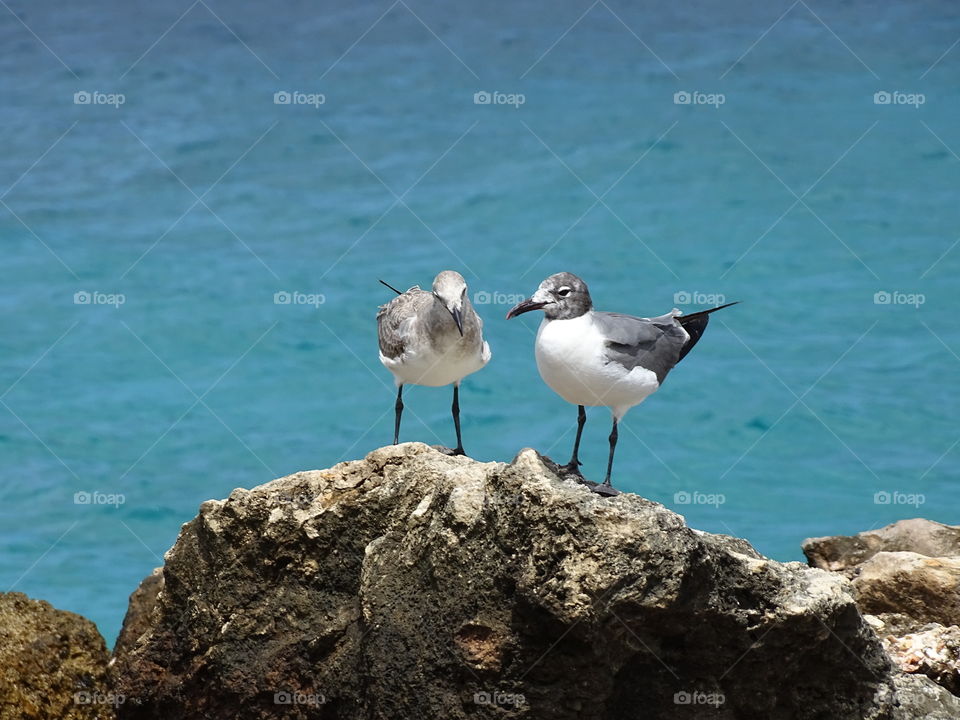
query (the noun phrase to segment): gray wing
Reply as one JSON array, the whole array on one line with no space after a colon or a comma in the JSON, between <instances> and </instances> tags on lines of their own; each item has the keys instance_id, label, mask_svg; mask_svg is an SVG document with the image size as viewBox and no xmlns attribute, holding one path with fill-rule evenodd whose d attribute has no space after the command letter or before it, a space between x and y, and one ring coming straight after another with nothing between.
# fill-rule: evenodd
<instances>
[{"instance_id":1,"label":"gray wing","mask_svg":"<svg viewBox=\"0 0 960 720\"><path fill-rule=\"evenodd\" d=\"M661 384L669 371L678 363L683 346L690 337L676 321L672 313L649 319L615 313L595 312L593 316L600 330L606 338L604 354L608 362L617 362L630 371L638 366L653 371L656 375Z\"/></svg>"},{"instance_id":2,"label":"gray wing","mask_svg":"<svg viewBox=\"0 0 960 720\"><path fill-rule=\"evenodd\" d=\"M388 303L379 307L376 318L378 327L379 348L384 356L393 359L403 354L409 334L411 320L433 300L432 294L421 290L416 286L395 297Z\"/></svg>"}]
</instances>

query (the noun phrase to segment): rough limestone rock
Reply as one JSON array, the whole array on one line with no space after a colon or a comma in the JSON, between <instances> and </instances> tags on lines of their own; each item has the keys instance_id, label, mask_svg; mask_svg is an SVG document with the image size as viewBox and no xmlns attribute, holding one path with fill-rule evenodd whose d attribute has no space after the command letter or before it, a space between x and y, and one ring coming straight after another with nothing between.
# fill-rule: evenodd
<instances>
[{"instance_id":1,"label":"rough limestone rock","mask_svg":"<svg viewBox=\"0 0 960 720\"><path fill-rule=\"evenodd\" d=\"M900 636L881 636L884 648L897 665L906 673L920 673L930 678L955 695L960 695L960 627L932 623L921 631Z\"/></svg>"},{"instance_id":2,"label":"rough limestone rock","mask_svg":"<svg viewBox=\"0 0 960 720\"><path fill-rule=\"evenodd\" d=\"M910 552L880 552L859 566L853 582L859 607L866 613L900 613L909 617L919 624L934 622L946 625L960 625L960 557L930 557Z\"/></svg>"},{"instance_id":3,"label":"rough limestone rock","mask_svg":"<svg viewBox=\"0 0 960 720\"><path fill-rule=\"evenodd\" d=\"M806 539L801 546L811 566L834 571L849 570L863 563L880 551L893 552L904 551L916 553L930 557L960 556L960 526L951 526L920 518L902 520L879 529L860 533L853 536L832 536Z\"/></svg>"},{"instance_id":4,"label":"rough limestone rock","mask_svg":"<svg viewBox=\"0 0 960 720\"><path fill-rule=\"evenodd\" d=\"M900 521L886 527L849 536L839 536L807 539L802 546L811 566L837 571L853 580L856 600L867 621L883 641L884 648L898 667L905 672L928 676L954 694L960 693L958 670L960 647L960 526L952 526L917 518ZM918 693L916 710L933 697L922 685L913 684ZM960 718L960 711L946 716Z\"/></svg>"},{"instance_id":5,"label":"rough limestone rock","mask_svg":"<svg viewBox=\"0 0 960 720\"><path fill-rule=\"evenodd\" d=\"M898 710L897 718L924 720L957 720L960 716L960 700L924 675L898 674L894 679L901 705Z\"/></svg>"},{"instance_id":6,"label":"rough limestone rock","mask_svg":"<svg viewBox=\"0 0 960 720\"><path fill-rule=\"evenodd\" d=\"M924 623L902 613L879 613L875 615L863 612L863 617L879 637L894 636L901 637L928 627L931 623Z\"/></svg>"},{"instance_id":7,"label":"rough limestone rock","mask_svg":"<svg viewBox=\"0 0 960 720\"><path fill-rule=\"evenodd\" d=\"M164 584L147 629L115 663L116 690L125 695L121 718L318 718L342 720L505 718L600 720L715 718L723 720L868 720L918 718L950 701L941 688L894 676L879 641L859 615L844 577L794 563L781 564L760 556L745 541L694 531L675 513L633 494L606 499L556 475L556 466L527 449L509 465L449 457L416 442L376 450L361 461L343 463L325 471L302 472L201 505L199 516L184 526L163 570Z\"/></svg>"},{"instance_id":8,"label":"rough limestone rock","mask_svg":"<svg viewBox=\"0 0 960 720\"><path fill-rule=\"evenodd\" d=\"M155 568L140 584L134 592L130 595L127 612L124 618L121 630L114 645L114 656L123 654L133 647L140 636L149 629L149 618L155 607L158 595L163 587L163 579L162 568Z\"/></svg>"},{"instance_id":9,"label":"rough limestone rock","mask_svg":"<svg viewBox=\"0 0 960 720\"><path fill-rule=\"evenodd\" d=\"M76 614L55 609L47 602L30 599L24 593L0 593L0 720L111 720L115 717L116 697L109 689L106 682L107 651L103 639L92 622Z\"/></svg>"}]
</instances>

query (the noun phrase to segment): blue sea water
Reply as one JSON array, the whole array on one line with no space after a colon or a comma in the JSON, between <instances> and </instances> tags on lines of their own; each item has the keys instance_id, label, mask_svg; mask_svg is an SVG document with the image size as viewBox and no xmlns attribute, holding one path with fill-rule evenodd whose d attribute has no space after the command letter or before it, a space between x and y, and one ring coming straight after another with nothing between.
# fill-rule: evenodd
<instances>
[{"instance_id":1,"label":"blue sea water","mask_svg":"<svg viewBox=\"0 0 960 720\"><path fill-rule=\"evenodd\" d=\"M11 0L0 10L3 151L0 155L0 235L2 239L0 365L0 590L19 590L92 618L112 643L134 586L157 565L202 501L285 474L358 457L392 439L394 388L377 359L374 313L391 295L375 281L424 286L443 267L462 271L479 303L494 360L464 383L461 397L466 448L477 459L506 461L527 445L566 461L577 413L539 381L531 351L538 318L503 319L510 304L554 271L572 270L588 281L598 308L647 315L734 300L656 395L628 414L620 433L614 483L676 509L695 527L742 536L774 559L801 560L800 543L807 536L861 531L914 515L958 523L960 340L956 278L960 264L959 14L951 3L781 2L634 4L618 0L474 4L405 0L345 4L222 2L60 4ZM453 443L449 389L409 389L402 440ZM588 476L602 478L610 416L591 410L581 453Z\"/></svg>"}]
</instances>

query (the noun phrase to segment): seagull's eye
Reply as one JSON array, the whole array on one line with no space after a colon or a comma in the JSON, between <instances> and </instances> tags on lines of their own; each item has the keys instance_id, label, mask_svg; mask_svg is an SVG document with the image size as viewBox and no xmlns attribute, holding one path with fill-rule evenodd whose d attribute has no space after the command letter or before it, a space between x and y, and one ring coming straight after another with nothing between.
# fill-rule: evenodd
<instances>
[{"instance_id":1,"label":"seagull's eye","mask_svg":"<svg viewBox=\"0 0 960 720\"><path fill-rule=\"evenodd\" d=\"M569 287L561 287L557 292L558 296L562 297L566 297L570 294L571 290Z\"/></svg>"}]
</instances>

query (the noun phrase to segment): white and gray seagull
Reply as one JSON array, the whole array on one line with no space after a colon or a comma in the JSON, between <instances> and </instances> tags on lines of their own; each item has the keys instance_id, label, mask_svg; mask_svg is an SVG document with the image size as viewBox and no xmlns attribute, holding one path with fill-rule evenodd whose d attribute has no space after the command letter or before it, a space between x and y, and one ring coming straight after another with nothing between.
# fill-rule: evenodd
<instances>
[{"instance_id":1,"label":"white and gray seagull","mask_svg":"<svg viewBox=\"0 0 960 720\"><path fill-rule=\"evenodd\" d=\"M415 286L403 293L380 281L399 295L378 309L379 360L393 375L398 389L395 407L394 445L399 442L399 430L403 407L402 392L405 384L436 387L454 384L452 410L457 440L456 455L464 455L459 416L459 384L464 377L484 367L491 359L491 350L482 337L482 321L475 311L467 295L467 286L463 277L455 271L445 270L436 275L430 293Z\"/></svg>"},{"instance_id":2,"label":"white and gray seagull","mask_svg":"<svg viewBox=\"0 0 960 720\"><path fill-rule=\"evenodd\" d=\"M678 310L653 318L642 318L618 313L594 311L587 285L578 277L566 271L546 277L532 297L519 303L508 312L507 319L534 310L543 310L544 317L536 337L535 352L539 373L548 386L567 401L578 406L578 427L571 460L564 469L582 478L578 453L581 436L586 419L585 406L604 406L610 408L613 419L606 476L603 484L588 483L595 491L605 495L617 494L611 485L611 472L618 435L618 423L630 408L639 404L658 389L671 369L686 356L703 334L711 313L737 303L732 303L687 315Z\"/></svg>"}]
</instances>

